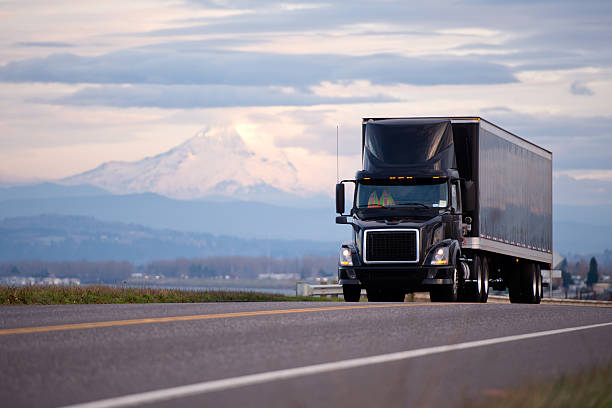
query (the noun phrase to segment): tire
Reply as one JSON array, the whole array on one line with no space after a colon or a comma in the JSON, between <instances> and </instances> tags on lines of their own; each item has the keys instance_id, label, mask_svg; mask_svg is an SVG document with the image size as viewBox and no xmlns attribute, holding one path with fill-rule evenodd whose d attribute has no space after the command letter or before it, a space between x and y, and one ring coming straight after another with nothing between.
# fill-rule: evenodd
<instances>
[{"instance_id":1,"label":"tire","mask_svg":"<svg viewBox=\"0 0 612 408\"><path fill-rule=\"evenodd\" d=\"M360 301L361 293L361 286L359 285L343 285L343 293L345 302L358 302Z\"/></svg>"},{"instance_id":2,"label":"tire","mask_svg":"<svg viewBox=\"0 0 612 408\"><path fill-rule=\"evenodd\" d=\"M482 277L480 294L479 303L486 303L488 299L489 283L489 263L487 257L483 256L481 259L481 265Z\"/></svg>"},{"instance_id":3,"label":"tire","mask_svg":"<svg viewBox=\"0 0 612 408\"><path fill-rule=\"evenodd\" d=\"M522 303L521 277L522 272L519 268L519 264L511 264L510 269L507 274L506 278L508 282L509 299L511 303Z\"/></svg>"},{"instance_id":4,"label":"tire","mask_svg":"<svg viewBox=\"0 0 612 408\"><path fill-rule=\"evenodd\" d=\"M509 286L509 295L511 303L518 303L539 304L541 299L542 287L541 275L539 265L530 262L520 265L520 270L513 274L510 279Z\"/></svg>"},{"instance_id":5,"label":"tire","mask_svg":"<svg viewBox=\"0 0 612 408\"><path fill-rule=\"evenodd\" d=\"M539 293L537 301L537 304L540 304L542 299L543 299L543 285L541 271L539 267L537 270L537 271L539 283Z\"/></svg>"},{"instance_id":6,"label":"tire","mask_svg":"<svg viewBox=\"0 0 612 408\"><path fill-rule=\"evenodd\" d=\"M538 300L540 289L539 291L538 282L535 265L532 263L526 263L521 270L521 276L520 280L522 303L534 304L539 303Z\"/></svg>"},{"instance_id":7,"label":"tire","mask_svg":"<svg viewBox=\"0 0 612 408\"><path fill-rule=\"evenodd\" d=\"M456 302L458 299L459 286L458 279L458 274L456 265L455 263L455 267L451 270L451 278L454 282L451 284L443 285L439 285L439 287L432 288L430 291L430 298L431 302Z\"/></svg>"},{"instance_id":8,"label":"tire","mask_svg":"<svg viewBox=\"0 0 612 408\"><path fill-rule=\"evenodd\" d=\"M539 305L541 301L543 296L542 277L541 272L541 268L539 264L534 264L534 266L537 282L537 289L536 298L534 303Z\"/></svg>"},{"instance_id":9,"label":"tire","mask_svg":"<svg viewBox=\"0 0 612 408\"><path fill-rule=\"evenodd\" d=\"M402 291L390 289L386 289L374 287L368 287L366 289L368 300L368 302L391 302L400 303L404 302L405 298L405 293Z\"/></svg>"},{"instance_id":10,"label":"tire","mask_svg":"<svg viewBox=\"0 0 612 408\"><path fill-rule=\"evenodd\" d=\"M470 282L465 284L464 291L464 296L463 300L469 302L480 302L481 297L482 285L482 258L477 254L473 254L473 260L472 267L470 271L470 280L475 280L475 282Z\"/></svg>"}]
</instances>

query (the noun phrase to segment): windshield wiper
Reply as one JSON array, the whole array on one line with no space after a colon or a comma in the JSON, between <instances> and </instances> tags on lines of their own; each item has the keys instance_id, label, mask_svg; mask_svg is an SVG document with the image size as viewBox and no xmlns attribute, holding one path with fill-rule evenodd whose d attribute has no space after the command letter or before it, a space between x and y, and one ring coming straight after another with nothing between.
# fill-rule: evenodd
<instances>
[{"instance_id":1,"label":"windshield wiper","mask_svg":"<svg viewBox=\"0 0 612 408\"><path fill-rule=\"evenodd\" d=\"M430 207L423 204L424 203L416 202L400 202L402 203L397 203L394 205L399 206L415 206L425 208L430 208Z\"/></svg>"}]
</instances>

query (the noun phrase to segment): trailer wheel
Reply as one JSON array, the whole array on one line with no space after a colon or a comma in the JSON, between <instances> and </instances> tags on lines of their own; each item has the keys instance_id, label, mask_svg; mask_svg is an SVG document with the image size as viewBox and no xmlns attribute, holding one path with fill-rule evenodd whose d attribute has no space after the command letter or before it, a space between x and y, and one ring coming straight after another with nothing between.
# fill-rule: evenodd
<instances>
[{"instance_id":1,"label":"trailer wheel","mask_svg":"<svg viewBox=\"0 0 612 408\"><path fill-rule=\"evenodd\" d=\"M511 303L525 303L536 304L540 303L542 289L541 274L538 265L531 263L524 263L519 271L510 279L509 292Z\"/></svg>"},{"instance_id":2,"label":"trailer wheel","mask_svg":"<svg viewBox=\"0 0 612 408\"><path fill-rule=\"evenodd\" d=\"M521 273L521 287L522 297L523 303L528 303L533 304L538 303L537 300L540 291L538 286L538 282L535 265L532 263L528 263L523 266Z\"/></svg>"},{"instance_id":3,"label":"trailer wheel","mask_svg":"<svg viewBox=\"0 0 612 408\"><path fill-rule=\"evenodd\" d=\"M522 303L523 301L522 290L521 286L522 271L519 267L519 265L512 264L509 268L506 278L508 285L509 299L511 303Z\"/></svg>"},{"instance_id":4,"label":"trailer wheel","mask_svg":"<svg viewBox=\"0 0 612 408\"><path fill-rule=\"evenodd\" d=\"M361 293L361 286L359 285L344 285L342 286L343 292L343 294L345 302L358 302L360 301Z\"/></svg>"},{"instance_id":5,"label":"trailer wheel","mask_svg":"<svg viewBox=\"0 0 612 408\"><path fill-rule=\"evenodd\" d=\"M541 300L543 296L542 277L541 272L541 268L539 264L535 264L534 267L536 276L537 284L537 292L534 304L540 304Z\"/></svg>"},{"instance_id":6,"label":"trailer wheel","mask_svg":"<svg viewBox=\"0 0 612 408\"><path fill-rule=\"evenodd\" d=\"M455 266L451 271L451 277L453 283L449 285L440 285L431 289L430 292L430 298L431 302L456 302L458 298L459 287L457 267Z\"/></svg>"},{"instance_id":7,"label":"trailer wheel","mask_svg":"<svg viewBox=\"0 0 612 408\"><path fill-rule=\"evenodd\" d=\"M487 257L484 255L481 259L481 275L482 275L480 295L479 301L482 303L486 303L488 299L489 283L489 263Z\"/></svg>"}]
</instances>

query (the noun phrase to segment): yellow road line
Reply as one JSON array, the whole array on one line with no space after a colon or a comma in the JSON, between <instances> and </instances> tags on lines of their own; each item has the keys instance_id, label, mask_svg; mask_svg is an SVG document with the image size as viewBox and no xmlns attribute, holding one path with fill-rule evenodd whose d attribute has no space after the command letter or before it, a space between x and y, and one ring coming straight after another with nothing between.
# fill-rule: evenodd
<instances>
[{"instance_id":1,"label":"yellow road line","mask_svg":"<svg viewBox=\"0 0 612 408\"><path fill-rule=\"evenodd\" d=\"M135 325L141 324L173 322L216 319L268 315L275 315L329 311L399 307L433 305L430 303L425 303L421 304L413 303L396 303L398 304L376 305L343 306L331 307L318 307L295 309L268 310L212 314L179 316L125 320L82 323L58 325L20 328L0 329L0 336L7 335L35 333L59 331L83 329Z\"/></svg>"}]
</instances>

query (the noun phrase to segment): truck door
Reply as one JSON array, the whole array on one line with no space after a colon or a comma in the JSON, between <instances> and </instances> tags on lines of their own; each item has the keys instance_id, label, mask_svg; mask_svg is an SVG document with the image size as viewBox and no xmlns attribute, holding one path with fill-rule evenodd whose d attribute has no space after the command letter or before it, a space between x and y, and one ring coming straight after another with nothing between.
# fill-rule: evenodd
<instances>
[{"instance_id":1,"label":"truck door","mask_svg":"<svg viewBox=\"0 0 612 408\"><path fill-rule=\"evenodd\" d=\"M461 240L462 234L462 211L460 191L459 180L453 180L450 187L451 193L451 212L453 215L453 229L452 236L454 239Z\"/></svg>"}]
</instances>

